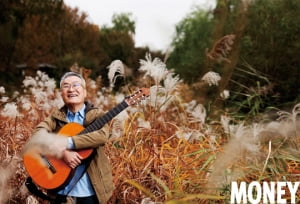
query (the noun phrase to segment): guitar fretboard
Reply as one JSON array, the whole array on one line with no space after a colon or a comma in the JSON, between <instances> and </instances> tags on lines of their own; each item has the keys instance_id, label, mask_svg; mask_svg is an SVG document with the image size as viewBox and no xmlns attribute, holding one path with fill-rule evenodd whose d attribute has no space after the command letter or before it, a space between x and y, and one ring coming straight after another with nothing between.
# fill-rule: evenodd
<instances>
[{"instance_id":1,"label":"guitar fretboard","mask_svg":"<svg viewBox=\"0 0 300 204\"><path fill-rule=\"evenodd\" d=\"M125 100L124 101L120 103L112 109L99 118L97 119L91 124L87 127L81 132L78 134L83 134L87 133L100 129L107 123L117 115L121 112L128 107L128 105Z\"/></svg>"}]
</instances>

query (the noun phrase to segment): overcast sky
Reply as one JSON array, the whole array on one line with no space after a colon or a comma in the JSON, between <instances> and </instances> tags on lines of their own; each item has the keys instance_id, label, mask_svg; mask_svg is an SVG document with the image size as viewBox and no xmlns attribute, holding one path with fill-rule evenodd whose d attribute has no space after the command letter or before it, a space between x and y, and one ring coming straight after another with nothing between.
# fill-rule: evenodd
<instances>
[{"instance_id":1,"label":"overcast sky","mask_svg":"<svg viewBox=\"0 0 300 204\"><path fill-rule=\"evenodd\" d=\"M132 17L136 24L135 35L135 42L136 46L148 46L152 49L165 51L168 47L175 33L175 25L181 21L187 14L191 12L194 5L198 5L206 9L213 8L215 4L215 0L64 0L65 4L73 8L78 7L80 12L82 11L88 14L89 21L100 26L105 25L111 26L111 23L113 14L128 13L132 13Z\"/></svg>"}]
</instances>

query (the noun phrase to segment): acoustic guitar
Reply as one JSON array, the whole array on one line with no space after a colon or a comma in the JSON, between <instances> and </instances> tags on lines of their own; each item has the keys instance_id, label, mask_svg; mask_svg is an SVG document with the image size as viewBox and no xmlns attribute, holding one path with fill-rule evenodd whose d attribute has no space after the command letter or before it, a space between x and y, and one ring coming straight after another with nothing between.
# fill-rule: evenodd
<instances>
[{"instance_id":1,"label":"acoustic guitar","mask_svg":"<svg viewBox=\"0 0 300 204\"><path fill-rule=\"evenodd\" d=\"M69 179L72 177L74 170L65 163L63 159L58 159L52 156L46 155L40 152L30 152L23 154L23 162L26 170L29 175L32 179L34 183L43 188L47 190L51 190L58 189L68 183ZM102 116L96 119L95 121L85 128L77 123L69 123L64 126L59 130L58 134L68 136L73 136L88 133L100 129L107 123L122 111L128 107L128 106L133 105L150 95L149 94L149 89L145 88L141 88L140 90L131 95L127 97L120 103ZM83 149L77 151L85 160L93 153L93 149Z\"/></svg>"}]
</instances>

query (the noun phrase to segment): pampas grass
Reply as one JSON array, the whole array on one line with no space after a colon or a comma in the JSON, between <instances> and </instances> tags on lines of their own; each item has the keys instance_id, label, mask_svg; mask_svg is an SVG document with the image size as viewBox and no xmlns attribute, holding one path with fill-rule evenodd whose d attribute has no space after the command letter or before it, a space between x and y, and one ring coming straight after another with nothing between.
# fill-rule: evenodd
<instances>
[{"instance_id":1,"label":"pampas grass","mask_svg":"<svg viewBox=\"0 0 300 204\"><path fill-rule=\"evenodd\" d=\"M111 199L110 203L120 202L134 204L142 203L146 204L163 203L226 203L230 200L230 181L265 181L278 180L299 181L300 162L298 158L299 146L299 116L300 104L296 104L292 112L279 112L279 120L266 123L257 121L253 123L249 121L237 121L229 117L225 112L220 121L213 121L207 120L207 111L203 105L192 99L188 92L189 86L183 83L178 76L167 71L165 64L157 59L152 60L151 56L147 55L146 60L141 60L141 77L151 90L150 97L139 105L129 107L109 123L114 135L106 146L106 153L111 162L116 189ZM1 203L45 202L35 198L26 191L20 191L27 175L24 169L21 158L22 150L32 150L31 145L40 144L41 148L46 150L43 141L36 141L32 136L32 132L36 125L46 117L61 101L58 91L51 83L46 83L46 79L52 81L43 73L37 73L37 77L26 78L21 93L14 98L8 98L7 102L3 102L0 109L1 143L0 161L1 189ZM109 110L122 100L125 96L120 93L112 94L111 90L103 88L99 91L94 87L89 87L95 94L88 99L95 102L97 106L105 111ZM219 78L213 78L206 81L212 85L218 85ZM6 104L15 104L12 111L8 111ZM1 91L1 98L6 97L5 91ZM49 139L53 142L55 137L49 135ZM47 91L47 95L42 95L42 90Z\"/></svg>"}]
</instances>

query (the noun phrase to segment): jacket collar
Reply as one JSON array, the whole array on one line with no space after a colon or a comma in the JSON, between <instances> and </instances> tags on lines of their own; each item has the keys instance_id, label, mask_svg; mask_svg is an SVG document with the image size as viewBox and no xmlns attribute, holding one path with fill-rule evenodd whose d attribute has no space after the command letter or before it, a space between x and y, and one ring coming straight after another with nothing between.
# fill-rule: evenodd
<instances>
[{"instance_id":1,"label":"jacket collar","mask_svg":"<svg viewBox=\"0 0 300 204\"><path fill-rule=\"evenodd\" d=\"M53 114L52 115L53 117L58 119L59 120L63 121L67 123L66 117L68 108L67 107L65 104L64 106L59 109L54 110ZM94 114L90 115L90 111L96 109L97 109L94 105L88 102L85 102L86 107L85 109L86 119L84 120L88 119L89 120L85 121L89 123L92 119L93 121L95 116ZM89 115L91 116L88 116Z\"/></svg>"}]
</instances>

